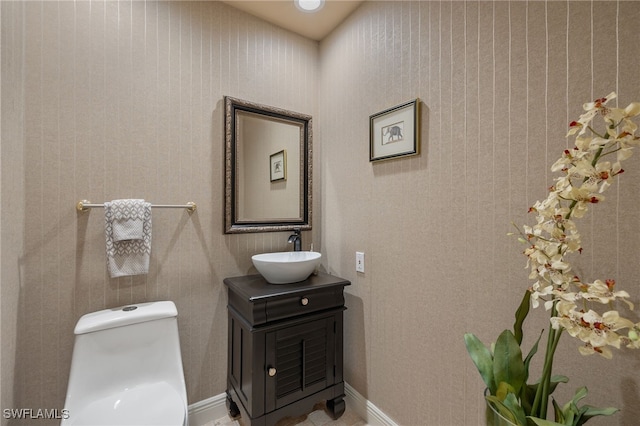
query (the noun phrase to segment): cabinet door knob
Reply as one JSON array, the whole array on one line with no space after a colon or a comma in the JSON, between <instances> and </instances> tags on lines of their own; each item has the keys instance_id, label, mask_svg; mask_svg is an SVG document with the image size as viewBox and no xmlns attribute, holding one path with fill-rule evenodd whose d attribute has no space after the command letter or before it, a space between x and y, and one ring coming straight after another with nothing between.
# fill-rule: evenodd
<instances>
[{"instance_id":1,"label":"cabinet door knob","mask_svg":"<svg viewBox=\"0 0 640 426\"><path fill-rule=\"evenodd\" d=\"M303 297L301 300L301 304L304 306L307 306L309 302L309 299L307 297Z\"/></svg>"},{"instance_id":2,"label":"cabinet door knob","mask_svg":"<svg viewBox=\"0 0 640 426\"><path fill-rule=\"evenodd\" d=\"M272 367L271 366L268 370L268 374L270 377L274 377L275 376L277 372L276 368Z\"/></svg>"}]
</instances>

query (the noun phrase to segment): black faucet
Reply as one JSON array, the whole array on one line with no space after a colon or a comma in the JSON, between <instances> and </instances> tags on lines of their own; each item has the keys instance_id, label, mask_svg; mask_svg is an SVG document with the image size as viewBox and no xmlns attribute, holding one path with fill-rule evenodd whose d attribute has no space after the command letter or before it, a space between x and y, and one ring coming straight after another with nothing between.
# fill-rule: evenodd
<instances>
[{"instance_id":1,"label":"black faucet","mask_svg":"<svg viewBox=\"0 0 640 426\"><path fill-rule=\"evenodd\" d=\"M288 239L288 243L293 243L294 245L294 251L302 251L301 236L301 229L299 228L294 228L294 234L290 235Z\"/></svg>"}]
</instances>

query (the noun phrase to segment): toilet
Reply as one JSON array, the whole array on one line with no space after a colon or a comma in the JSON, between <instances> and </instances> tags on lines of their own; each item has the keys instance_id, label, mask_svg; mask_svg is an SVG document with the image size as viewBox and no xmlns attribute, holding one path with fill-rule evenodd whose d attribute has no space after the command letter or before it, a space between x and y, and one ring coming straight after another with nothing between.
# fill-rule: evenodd
<instances>
[{"instance_id":1,"label":"toilet","mask_svg":"<svg viewBox=\"0 0 640 426\"><path fill-rule=\"evenodd\" d=\"M177 309L172 301L160 301L127 306L90 313L81 317L75 328L75 340L65 404L65 417L60 426L108 425L113 426L149 426L153 425L188 426L188 407L177 325Z\"/></svg>"}]
</instances>

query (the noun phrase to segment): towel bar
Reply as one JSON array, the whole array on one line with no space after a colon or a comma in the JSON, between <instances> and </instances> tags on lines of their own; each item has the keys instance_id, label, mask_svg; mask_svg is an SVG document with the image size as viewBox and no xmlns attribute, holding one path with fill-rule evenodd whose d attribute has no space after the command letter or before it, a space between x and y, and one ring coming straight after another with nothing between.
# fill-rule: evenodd
<instances>
[{"instance_id":1,"label":"towel bar","mask_svg":"<svg viewBox=\"0 0 640 426\"><path fill-rule=\"evenodd\" d=\"M189 214L193 213L197 207L195 202L189 202L184 205L168 205L152 204L151 207L154 208L183 208L188 210ZM92 208L104 208L104 204L94 204L87 200L80 200L76 205L76 209L81 212L87 211Z\"/></svg>"}]
</instances>

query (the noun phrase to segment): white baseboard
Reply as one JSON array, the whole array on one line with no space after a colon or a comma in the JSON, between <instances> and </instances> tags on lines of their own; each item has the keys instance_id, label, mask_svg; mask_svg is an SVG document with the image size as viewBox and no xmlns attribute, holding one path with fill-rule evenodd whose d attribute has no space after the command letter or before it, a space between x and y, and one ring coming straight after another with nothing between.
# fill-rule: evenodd
<instances>
[{"instance_id":1,"label":"white baseboard","mask_svg":"<svg viewBox=\"0 0 640 426\"><path fill-rule=\"evenodd\" d=\"M394 421L376 406L359 393L351 386L345 382L345 402L351 409L369 425L374 426L399 426Z\"/></svg>"},{"instance_id":2,"label":"white baseboard","mask_svg":"<svg viewBox=\"0 0 640 426\"><path fill-rule=\"evenodd\" d=\"M202 426L214 420L222 418L228 414L228 410L226 406L226 393L222 393L220 394L209 398L189 405L189 426Z\"/></svg>"},{"instance_id":3,"label":"white baseboard","mask_svg":"<svg viewBox=\"0 0 640 426\"><path fill-rule=\"evenodd\" d=\"M375 426L398 426L395 422L376 406L361 395L355 389L345 382L345 402L350 409L365 421L368 425ZM189 426L202 426L211 421L219 419L227 415L228 411L226 405L226 392L195 403L189 406Z\"/></svg>"}]
</instances>

